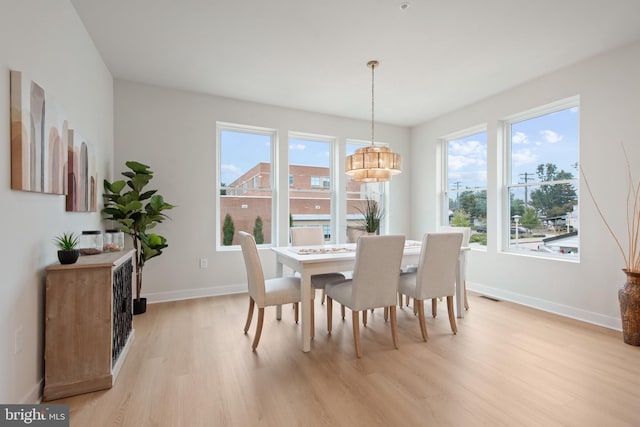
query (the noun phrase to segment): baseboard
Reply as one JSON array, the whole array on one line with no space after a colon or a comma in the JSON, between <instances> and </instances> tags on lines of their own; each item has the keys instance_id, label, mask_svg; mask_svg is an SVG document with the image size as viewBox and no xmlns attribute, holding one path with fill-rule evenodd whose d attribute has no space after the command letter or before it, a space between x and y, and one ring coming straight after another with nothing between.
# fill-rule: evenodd
<instances>
[{"instance_id":1,"label":"baseboard","mask_svg":"<svg viewBox=\"0 0 640 427\"><path fill-rule=\"evenodd\" d=\"M549 301L496 288L473 282L467 281L467 290L475 292L490 297L523 305L529 307L571 318L615 330L621 331L621 322L620 318L608 316Z\"/></svg>"},{"instance_id":2,"label":"baseboard","mask_svg":"<svg viewBox=\"0 0 640 427\"><path fill-rule=\"evenodd\" d=\"M149 304L182 300L225 295L243 293L247 292L247 284L242 284L240 285L233 285L219 286L204 288L189 289L176 291L171 291L151 293L146 293L142 296L146 297Z\"/></svg>"},{"instance_id":3,"label":"baseboard","mask_svg":"<svg viewBox=\"0 0 640 427\"><path fill-rule=\"evenodd\" d=\"M37 404L41 403L43 387L44 387L44 378L41 378L21 400L18 404Z\"/></svg>"}]
</instances>

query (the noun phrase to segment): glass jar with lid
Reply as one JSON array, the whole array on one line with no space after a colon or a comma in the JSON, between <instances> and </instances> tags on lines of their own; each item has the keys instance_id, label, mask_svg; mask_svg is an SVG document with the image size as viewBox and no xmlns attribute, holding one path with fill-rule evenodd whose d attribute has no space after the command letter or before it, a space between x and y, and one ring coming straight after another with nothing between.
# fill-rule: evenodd
<instances>
[{"instance_id":1,"label":"glass jar with lid","mask_svg":"<svg viewBox=\"0 0 640 427\"><path fill-rule=\"evenodd\" d=\"M116 251L120 251L124 249L124 234L122 231L115 229L109 229L105 231L104 236L103 249L105 252Z\"/></svg>"},{"instance_id":2,"label":"glass jar with lid","mask_svg":"<svg viewBox=\"0 0 640 427\"><path fill-rule=\"evenodd\" d=\"M102 253L103 249L103 239L102 232L98 230L86 230L82 232L79 241L79 246L80 254L85 255L92 255Z\"/></svg>"}]
</instances>

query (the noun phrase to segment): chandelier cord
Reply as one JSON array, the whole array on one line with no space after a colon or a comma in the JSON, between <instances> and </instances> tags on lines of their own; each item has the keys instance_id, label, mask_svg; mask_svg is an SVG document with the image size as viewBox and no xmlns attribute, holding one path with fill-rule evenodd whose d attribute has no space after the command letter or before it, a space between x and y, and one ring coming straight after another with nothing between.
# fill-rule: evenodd
<instances>
[{"instance_id":1,"label":"chandelier cord","mask_svg":"<svg viewBox=\"0 0 640 427\"><path fill-rule=\"evenodd\" d=\"M377 64L372 62L371 66L372 74L371 96L371 104L372 102L371 113L372 120L371 127L371 133L372 135L371 140L371 144L373 147L375 141L374 134L374 73L375 67Z\"/></svg>"}]
</instances>

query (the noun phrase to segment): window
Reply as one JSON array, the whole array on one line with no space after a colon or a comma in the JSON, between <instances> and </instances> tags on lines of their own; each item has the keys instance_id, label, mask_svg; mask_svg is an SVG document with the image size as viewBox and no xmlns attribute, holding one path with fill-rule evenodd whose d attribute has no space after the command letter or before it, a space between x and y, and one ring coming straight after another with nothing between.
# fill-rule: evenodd
<instances>
[{"instance_id":1,"label":"window","mask_svg":"<svg viewBox=\"0 0 640 427\"><path fill-rule=\"evenodd\" d=\"M293 187L294 185L294 176L291 174L289 174L288 183L289 181L289 187Z\"/></svg>"},{"instance_id":2,"label":"window","mask_svg":"<svg viewBox=\"0 0 640 427\"><path fill-rule=\"evenodd\" d=\"M579 233L578 186L579 108L577 98L553 106L540 109L514 117L504 123L509 156L503 229L504 240L507 250L530 254L541 254L577 259L579 252Z\"/></svg>"},{"instance_id":3,"label":"window","mask_svg":"<svg viewBox=\"0 0 640 427\"><path fill-rule=\"evenodd\" d=\"M272 239L273 196L272 161L276 135L275 131L266 129L218 123L218 133L217 144L219 164L218 171L219 190L218 195L218 227L219 233L218 246L238 245L238 231L244 231L253 234L258 244L270 244ZM247 183L252 182L251 189Z\"/></svg>"},{"instance_id":4,"label":"window","mask_svg":"<svg viewBox=\"0 0 640 427\"><path fill-rule=\"evenodd\" d=\"M346 180L346 220L347 222L346 239L353 242L358 234L357 230L362 227L362 215L361 210L363 210L367 199L375 200L379 205L383 214L383 220L380 225L380 233L383 234L385 226L384 220L389 217L386 215L387 205L386 193L387 189L387 183L365 183L354 181L353 178L343 173ZM353 141L347 141L346 148L346 156L354 154L355 150L365 145L370 145L370 143L360 143Z\"/></svg>"},{"instance_id":5,"label":"window","mask_svg":"<svg viewBox=\"0 0 640 427\"><path fill-rule=\"evenodd\" d=\"M486 202L487 188L487 132L482 128L469 130L445 138L445 145L446 177L443 181L445 186L443 190L445 211L443 217L443 225L466 227L472 227L471 243L472 248L486 246L487 236L487 206Z\"/></svg>"},{"instance_id":6,"label":"window","mask_svg":"<svg viewBox=\"0 0 640 427\"><path fill-rule=\"evenodd\" d=\"M333 212L333 194L330 177L332 172L332 155L335 142L333 138L314 135L298 134L291 133L289 137L289 169L290 183L293 177L296 187L290 188L289 197L290 225L295 226L323 226L326 241L331 240L331 236Z\"/></svg>"}]
</instances>

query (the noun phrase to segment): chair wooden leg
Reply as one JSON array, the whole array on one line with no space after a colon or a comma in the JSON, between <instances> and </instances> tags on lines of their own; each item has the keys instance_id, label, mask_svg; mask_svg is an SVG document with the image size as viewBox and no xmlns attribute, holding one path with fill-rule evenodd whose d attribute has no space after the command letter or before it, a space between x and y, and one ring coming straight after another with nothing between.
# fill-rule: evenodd
<instances>
[{"instance_id":1,"label":"chair wooden leg","mask_svg":"<svg viewBox=\"0 0 640 427\"><path fill-rule=\"evenodd\" d=\"M398 331L397 327L396 308L395 306L390 306L389 308L391 320L392 339L393 339L394 346L397 350L399 348L398 341Z\"/></svg>"},{"instance_id":2,"label":"chair wooden leg","mask_svg":"<svg viewBox=\"0 0 640 427\"><path fill-rule=\"evenodd\" d=\"M328 334L331 334L332 328L332 300L331 298L327 296L326 299L327 320L327 326Z\"/></svg>"},{"instance_id":3,"label":"chair wooden leg","mask_svg":"<svg viewBox=\"0 0 640 427\"><path fill-rule=\"evenodd\" d=\"M310 326L311 328L310 333L310 337L313 339L315 336L315 321L314 319L315 315L314 302L313 298L310 302Z\"/></svg>"},{"instance_id":4,"label":"chair wooden leg","mask_svg":"<svg viewBox=\"0 0 640 427\"><path fill-rule=\"evenodd\" d=\"M402 295L399 291L398 294L398 304L401 309L403 308L403 300Z\"/></svg>"},{"instance_id":5,"label":"chair wooden leg","mask_svg":"<svg viewBox=\"0 0 640 427\"><path fill-rule=\"evenodd\" d=\"M295 315L294 313L295 323L298 324L299 322L299 303L294 303L294 305Z\"/></svg>"},{"instance_id":6,"label":"chair wooden leg","mask_svg":"<svg viewBox=\"0 0 640 427\"><path fill-rule=\"evenodd\" d=\"M252 347L253 351L256 351L258 344L260 340L263 324L264 316L264 308L259 308L258 313L258 321L255 335Z\"/></svg>"},{"instance_id":7,"label":"chair wooden leg","mask_svg":"<svg viewBox=\"0 0 640 427\"><path fill-rule=\"evenodd\" d=\"M468 297L467 297L466 280L463 284L464 292L464 306L465 310L469 310Z\"/></svg>"},{"instance_id":8,"label":"chair wooden leg","mask_svg":"<svg viewBox=\"0 0 640 427\"><path fill-rule=\"evenodd\" d=\"M422 300L415 300L415 302L418 306L418 314L420 327L423 340L426 342L428 338L427 328L426 326L424 308L424 301Z\"/></svg>"},{"instance_id":9,"label":"chair wooden leg","mask_svg":"<svg viewBox=\"0 0 640 427\"><path fill-rule=\"evenodd\" d=\"M248 330L250 326L253 314L254 308L254 301L250 296L249 298L249 308L247 318L244 329L244 334L247 334Z\"/></svg>"},{"instance_id":10,"label":"chair wooden leg","mask_svg":"<svg viewBox=\"0 0 640 427\"><path fill-rule=\"evenodd\" d=\"M368 326L367 325L367 310L363 310L362 317L362 322L364 327Z\"/></svg>"},{"instance_id":11,"label":"chair wooden leg","mask_svg":"<svg viewBox=\"0 0 640 427\"><path fill-rule=\"evenodd\" d=\"M325 289L322 289L321 301L321 305L324 304L325 300L326 293Z\"/></svg>"},{"instance_id":12,"label":"chair wooden leg","mask_svg":"<svg viewBox=\"0 0 640 427\"><path fill-rule=\"evenodd\" d=\"M409 306L410 304L410 296L408 295L405 296L405 300L406 304L404 305Z\"/></svg>"},{"instance_id":13,"label":"chair wooden leg","mask_svg":"<svg viewBox=\"0 0 640 427\"><path fill-rule=\"evenodd\" d=\"M356 354L357 358L362 358L362 353L360 340L359 321L359 311L352 311L352 320L354 340L355 344Z\"/></svg>"},{"instance_id":14,"label":"chair wooden leg","mask_svg":"<svg viewBox=\"0 0 640 427\"><path fill-rule=\"evenodd\" d=\"M437 298L433 298L432 301L432 315L435 319L437 315Z\"/></svg>"},{"instance_id":15,"label":"chair wooden leg","mask_svg":"<svg viewBox=\"0 0 640 427\"><path fill-rule=\"evenodd\" d=\"M341 314L342 320L345 320L345 306L341 304Z\"/></svg>"},{"instance_id":16,"label":"chair wooden leg","mask_svg":"<svg viewBox=\"0 0 640 427\"><path fill-rule=\"evenodd\" d=\"M385 323L388 319L388 315L389 311L388 307L385 307L384 310L384 317Z\"/></svg>"},{"instance_id":17,"label":"chair wooden leg","mask_svg":"<svg viewBox=\"0 0 640 427\"><path fill-rule=\"evenodd\" d=\"M447 296L447 306L450 324L452 330L454 334L457 334L457 328L454 311L454 307L453 296Z\"/></svg>"}]
</instances>

